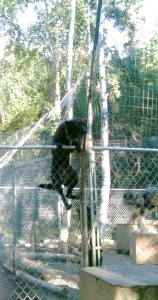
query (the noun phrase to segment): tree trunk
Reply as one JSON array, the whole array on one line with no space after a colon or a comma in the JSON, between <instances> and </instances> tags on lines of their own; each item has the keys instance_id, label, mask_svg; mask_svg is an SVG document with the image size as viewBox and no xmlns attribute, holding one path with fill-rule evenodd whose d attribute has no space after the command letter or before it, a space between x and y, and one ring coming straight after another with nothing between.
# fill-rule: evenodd
<instances>
[{"instance_id":1,"label":"tree trunk","mask_svg":"<svg viewBox=\"0 0 158 300\"><path fill-rule=\"evenodd\" d=\"M102 142L104 146L108 145L109 138L108 129L108 105L107 98L106 81L105 68L104 47L105 43L104 32L104 26L105 22L103 22L103 19L104 15L102 10L99 32L99 65L100 85L101 107L101 136ZM100 231L101 239L103 239L105 235L105 228L107 223L108 205L109 201L110 181L110 171L109 152L108 150L104 150L102 154L102 179L101 198L100 209L99 213Z\"/></svg>"},{"instance_id":2,"label":"tree trunk","mask_svg":"<svg viewBox=\"0 0 158 300\"><path fill-rule=\"evenodd\" d=\"M76 0L71 0L70 13L70 21L69 30L68 43L67 62L67 72L66 76L67 88L67 93L70 93L67 98L66 110L66 114L65 116L66 120L72 119L73 115L73 101L72 96L70 92L72 83L72 71L73 51L73 44L74 30L75 16L76 4ZM60 240L60 244L63 253L66 253L68 249L67 250L67 245L69 233L69 229L71 221L71 211L66 211L65 207L63 207L62 220L61 229Z\"/></svg>"},{"instance_id":3,"label":"tree trunk","mask_svg":"<svg viewBox=\"0 0 158 300\"><path fill-rule=\"evenodd\" d=\"M67 61L67 72L66 76L67 86L67 93L69 93L71 89L72 81L72 70L73 52L73 46L74 30L75 16L76 4L76 0L71 0L70 15L70 22L69 29L68 44ZM73 101L71 93L68 97L66 111L66 119L71 119L73 116L73 109L72 105Z\"/></svg>"}]
</instances>

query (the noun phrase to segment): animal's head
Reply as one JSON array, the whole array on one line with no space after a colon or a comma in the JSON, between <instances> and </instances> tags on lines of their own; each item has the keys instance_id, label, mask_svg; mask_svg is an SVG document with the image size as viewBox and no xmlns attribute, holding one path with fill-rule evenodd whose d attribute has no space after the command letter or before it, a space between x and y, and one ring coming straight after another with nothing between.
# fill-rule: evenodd
<instances>
[{"instance_id":1,"label":"animal's head","mask_svg":"<svg viewBox=\"0 0 158 300\"><path fill-rule=\"evenodd\" d=\"M144 201L143 194L141 193L136 193L129 191L128 191L124 193L123 197L124 201L124 204L127 206L131 206L139 208L140 207L143 205L144 205Z\"/></svg>"},{"instance_id":2,"label":"animal's head","mask_svg":"<svg viewBox=\"0 0 158 300\"><path fill-rule=\"evenodd\" d=\"M78 118L74 118L74 119L67 121L65 121L65 126L66 132L69 138L72 139L82 139L83 137L87 132L87 124L86 119Z\"/></svg>"},{"instance_id":3,"label":"animal's head","mask_svg":"<svg viewBox=\"0 0 158 300\"><path fill-rule=\"evenodd\" d=\"M134 194L130 191L126 191L128 192L125 192L123 196L124 204L128 206L129 205L130 206L134 204L134 199L135 201L134 196Z\"/></svg>"}]
</instances>

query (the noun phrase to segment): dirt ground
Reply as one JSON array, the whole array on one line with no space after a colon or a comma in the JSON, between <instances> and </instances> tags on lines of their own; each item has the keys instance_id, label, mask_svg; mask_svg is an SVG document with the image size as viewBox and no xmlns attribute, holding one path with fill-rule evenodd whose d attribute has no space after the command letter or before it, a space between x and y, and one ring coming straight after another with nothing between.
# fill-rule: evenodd
<instances>
[{"instance_id":1,"label":"dirt ground","mask_svg":"<svg viewBox=\"0 0 158 300\"><path fill-rule=\"evenodd\" d=\"M42 295L42 298L40 295L38 298L38 290L33 288L29 288L29 286L25 284L25 285L18 283L20 282L15 281L14 277L6 270L0 266L0 300L24 300L22 299L29 300L46 300L45 296Z\"/></svg>"},{"instance_id":2,"label":"dirt ground","mask_svg":"<svg viewBox=\"0 0 158 300\"><path fill-rule=\"evenodd\" d=\"M16 282L11 274L0 266L0 300L21 300L25 299L26 300L30 299L37 300L61 300L61 298L55 295L45 294L44 289L39 289L31 286L30 288L28 284L21 282ZM56 273L56 279L54 278L52 283L57 285L61 283L60 274L63 273L67 274L67 278L62 278L66 281L62 283L69 286L69 297L64 297L63 299L78 299L78 275L80 270L80 266L69 263L64 264L58 263L60 262L52 263L51 261L47 261L46 263L47 267L48 265L54 269ZM104 252L103 263L102 268L107 268L105 267L111 268L112 266L117 268L119 266L124 265L128 266L131 265L131 259L129 255L117 255L115 247L110 247L105 249L104 248ZM59 277L59 283L57 282ZM44 263L44 261L41 262Z\"/></svg>"},{"instance_id":3,"label":"dirt ground","mask_svg":"<svg viewBox=\"0 0 158 300\"><path fill-rule=\"evenodd\" d=\"M10 299L11 295L15 294L14 293L13 283L7 271L5 271L0 265L0 300L6 300Z\"/></svg>"},{"instance_id":4,"label":"dirt ground","mask_svg":"<svg viewBox=\"0 0 158 300\"><path fill-rule=\"evenodd\" d=\"M0 300L50 300L60 300L71 299L73 298L65 297L60 298L62 297L60 295L56 295L45 291L42 287L40 288L36 287L36 285L32 286L33 285L29 286L30 285L22 280L21 281L21 282L15 280L14 277L7 270L0 266ZM76 300L76 298L73 299Z\"/></svg>"},{"instance_id":5,"label":"dirt ground","mask_svg":"<svg viewBox=\"0 0 158 300\"><path fill-rule=\"evenodd\" d=\"M56 282L53 278L53 284L61 284L60 283L60 274L65 271L67 275L64 279L68 281L67 282L67 287L69 283L69 293L68 298L66 297L62 298L55 295L49 294L44 291L43 288L39 289L34 286L30 287L26 282L16 282L10 273L4 269L0 265L0 300L21 300L25 299L26 300L54 300L73 299L78 300L78 275L81 267L74 264L68 263L66 264L57 262L52 264L51 260L47 261L47 265L53 268L57 273ZM129 270L133 270L133 274L137 274L141 267L137 265L137 266L132 264L132 258L128 255L122 254L118 254L115 247L110 246L104 249L103 262L102 269L107 268L105 269L117 271L120 268L125 268L122 270L128 274ZM158 278L158 272L154 267L153 271L148 264L145 273L151 273L151 280L154 273L154 277ZM76 293L75 295L72 287L75 287ZM58 283L57 278L59 278L59 283ZM75 283L71 282L74 279Z\"/></svg>"}]
</instances>

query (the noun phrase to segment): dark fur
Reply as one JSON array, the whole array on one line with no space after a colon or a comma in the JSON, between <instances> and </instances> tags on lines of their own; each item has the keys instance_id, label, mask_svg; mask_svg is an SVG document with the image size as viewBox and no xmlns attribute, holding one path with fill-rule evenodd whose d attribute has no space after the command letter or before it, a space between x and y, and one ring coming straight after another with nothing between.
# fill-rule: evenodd
<instances>
[{"instance_id":1,"label":"dark fur","mask_svg":"<svg viewBox=\"0 0 158 300\"><path fill-rule=\"evenodd\" d=\"M158 189L146 189L145 191L141 192L137 192L129 191L125 193L124 194L123 199L124 197L124 203L129 209L133 211L132 217L130 219L129 223L130 223L135 219L138 217L139 217L139 224L138 224L141 228L139 229L143 229L143 218L146 218L148 214L152 212L153 211L158 211Z\"/></svg>"},{"instance_id":2,"label":"dark fur","mask_svg":"<svg viewBox=\"0 0 158 300\"><path fill-rule=\"evenodd\" d=\"M78 181L78 177L76 173L70 165L70 154L74 150L67 150L61 149L63 145L69 146L70 145L75 146L76 151L79 153L81 152L81 147L83 138L86 134L87 130L86 120L81 118L76 118L71 120L63 122L59 125L57 129L53 138L53 145L57 145L57 149L52 149L52 156L51 179L51 183L45 184L40 184L39 187L49 189L55 189L60 195L62 199L67 210L71 209L72 205L67 202L67 198L74 199L79 198L72 194L73 188L77 185ZM62 185L68 187L67 192L65 197L63 190Z\"/></svg>"}]
</instances>

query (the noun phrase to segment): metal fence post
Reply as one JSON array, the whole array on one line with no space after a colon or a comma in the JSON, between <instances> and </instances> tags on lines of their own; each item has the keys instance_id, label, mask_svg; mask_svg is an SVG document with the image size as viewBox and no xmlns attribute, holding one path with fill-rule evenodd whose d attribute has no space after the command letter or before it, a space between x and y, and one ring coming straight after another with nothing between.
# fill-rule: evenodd
<instances>
[{"instance_id":1,"label":"metal fence post","mask_svg":"<svg viewBox=\"0 0 158 300\"><path fill-rule=\"evenodd\" d=\"M16 275L16 251L17 235L17 205L16 188L16 169L14 163L13 166L13 274Z\"/></svg>"},{"instance_id":2,"label":"metal fence post","mask_svg":"<svg viewBox=\"0 0 158 300\"><path fill-rule=\"evenodd\" d=\"M86 182L87 166L86 168L87 162L87 153L88 152L84 151L82 157L81 165L80 178L80 197L81 201L80 208L81 226L82 244L81 242L82 254L82 267L86 267L89 266L88 251L88 238L87 219L87 208L86 189Z\"/></svg>"},{"instance_id":3,"label":"metal fence post","mask_svg":"<svg viewBox=\"0 0 158 300\"><path fill-rule=\"evenodd\" d=\"M94 205L93 188L94 170L94 153L92 149L92 109L92 104L90 101L89 105L88 118L88 128L87 139L88 153L89 171L89 193L90 211L90 215L91 231L92 249L92 265L95 266L96 266L96 239L95 235L94 216Z\"/></svg>"}]
</instances>

